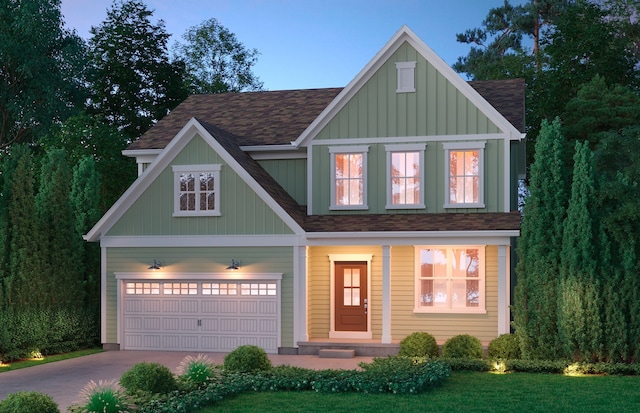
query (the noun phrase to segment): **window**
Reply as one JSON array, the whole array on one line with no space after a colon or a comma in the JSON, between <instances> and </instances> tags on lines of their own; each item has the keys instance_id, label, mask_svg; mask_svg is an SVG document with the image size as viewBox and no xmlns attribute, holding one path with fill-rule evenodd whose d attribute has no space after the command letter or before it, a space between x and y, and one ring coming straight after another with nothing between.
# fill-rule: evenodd
<instances>
[{"instance_id":1,"label":"window","mask_svg":"<svg viewBox=\"0 0 640 413\"><path fill-rule=\"evenodd\" d=\"M125 282L125 293L128 295L160 295L160 283L154 282Z\"/></svg>"},{"instance_id":2,"label":"window","mask_svg":"<svg viewBox=\"0 0 640 413\"><path fill-rule=\"evenodd\" d=\"M174 282L172 283L163 283L163 295L198 295L198 283L182 282Z\"/></svg>"},{"instance_id":3,"label":"window","mask_svg":"<svg viewBox=\"0 0 640 413\"><path fill-rule=\"evenodd\" d=\"M415 312L485 312L485 270L484 247L474 246L465 247L461 246L442 247L438 246L416 247L416 295Z\"/></svg>"},{"instance_id":4,"label":"window","mask_svg":"<svg viewBox=\"0 0 640 413\"><path fill-rule=\"evenodd\" d=\"M424 152L426 147L425 143L415 145L385 145L385 149L387 153L387 209L414 208L424 208Z\"/></svg>"},{"instance_id":5,"label":"window","mask_svg":"<svg viewBox=\"0 0 640 413\"><path fill-rule=\"evenodd\" d=\"M397 86L396 93L402 93L415 92L415 73L416 61L410 62L396 62L397 78Z\"/></svg>"},{"instance_id":6,"label":"window","mask_svg":"<svg viewBox=\"0 0 640 413\"><path fill-rule=\"evenodd\" d=\"M468 143L464 143L447 143L443 144L445 151L445 165L446 169L445 180L445 208L464 208L468 207L479 208L484 208L484 188L483 173L484 169L483 160L485 142Z\"/></svg>"},{"instance_id":7,"label":"window","mask_svg":"<svg viewBox=\"0 0 640 413\"><path fill-rule=\"evenodd\" d=\"M175 194L174 207L174 216L183 216L204 215L215 216L220 215L220 173L221 165L186 165L184 166L173 166Z\"/></svg>"},{"instance_id":8,"label":"window","mask_svg":"<svg viewBox=\"0 0 640 413\"><path fill-rule=\"evenodd\" d=\"M330 147L332 176L331 197L331 209L366 209L366 171L368 147Z\"/></svg>"}]
</instances>

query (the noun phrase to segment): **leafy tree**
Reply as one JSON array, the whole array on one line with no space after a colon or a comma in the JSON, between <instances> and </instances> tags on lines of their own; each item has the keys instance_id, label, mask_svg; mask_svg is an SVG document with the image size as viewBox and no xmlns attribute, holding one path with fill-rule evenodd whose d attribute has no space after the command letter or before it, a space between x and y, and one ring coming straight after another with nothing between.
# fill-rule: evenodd
<instances>
[{"instance_id":1,"label":"leafy tree","mask_svg":"<svg viewBox=\"0 0 640 413\"><path fill-rule=\"evenodd\" d=\"M90 78L93 93L89 105L91 111L102 116L108 124L121 130L128 140L136 139L185 98L187 94L183 87L182 64L171 64L168 57L167 42L170 35L165 30L164 22L160 20L155 24L151 22L152 11L140 0L122 0L114 3L107 13L107 18L97 27L92 27L89 43L91 59L93 66Z\"/></svg>"},{"instance_id":2,"label":"leafy tree","mask_svg":"<svg viewBox=\"0 0 640 413\"><path fill-rule=\"evenodd\" d=\"M128 146L125 137L114 127L107 125L96 116L92 116L83 112L68 119L63 123L55 127L42 141L43 148L47 151L57 148L63 149L68 153L70 165L78 165L82 159L88 156L95 160L95 167L100 176L99 197L99 211L104 212L111 206L136 178L137 172L134 159L122 156L122 151Z\"/></svg>"},{"instance_id":3,"label":"leafy tree","mask_svg":"<svg viewBox=\"0 0 640 413\"><path fill-rule=\"evenodd\" d=\"M36 200L38 232L37 236L42 246L41 258L50 284L47 290L50 297L46 300L46 304L61 307L69 307L83 304L84 298L81 293L81 278L79 272L81 260L81 239L75 231L75 221L69 197L71 188L71 169L68 164L65 151L61 149L55 149L47 153L43 159L40 177L40 185Z\"/></svg>"},{"instance_id":4,"label":"leafy tree","mask_svg":"<svg viewBox=\"0 0 640 413\"><path fill-rule=\"evenodd\" d=\"M184 62L186 66L188 87L192 93L218 93L262 90L263 84L252 71L259 54L256 49L248 49L237 39L235 35L219 23L216 19L212 18L196 26L190 27L183 36L185 43L177 42L174 49L174 56L176 60Z\"/></svg>"},{"instance_id":5,"label":"leafy tree","mask_svg":"<svg viewBox=\"0 0 640 413\"><path fill-rule=\"evenodd\" d=\"M595 213L592 202L595 196L595 187L593 167L593 154L587 143L577 142L575 147L574 170L571 194L563 235L561 261L561 279L558 296L558 332L565 356L578 361L597 361L602 359L604 353L602 323L600 314L602 282L597 275L598 263L595 247L597 240L595 231L597 227Z\"/></svg>"},{"instance_id":6,"label":"leafy tree","mask_svg":"<svg viewBox=\"0 0 640 413\"><path fill-rule=\"evenodd\" d=\"M517 249L518 261L516 269L517 283L515 291L514 325L525 358L554 359L559 351L557 336L557 292L560 268L560 257L567 200L566 189L566 174L564 168L562 145L563 140L559 118L550 123L544 121L536 145L535 161L531 166L529 194L524 207L521 231Z\"/></svg>"},{"instance_id":7,"label":"leafy tree","mask_svg":"<svg viewBox=\"0 0 640 413\"><path fill-rule=\"evenodd\" d=\"M37 141L48 129L54 123L65 119L76 108L81 106L86 94L82 88L85 65L83 41L75 34L64 29L59 0L30 0L6 1L0 3L0 149L6 148L13 143Z\"/></svg>"}]
</instances>

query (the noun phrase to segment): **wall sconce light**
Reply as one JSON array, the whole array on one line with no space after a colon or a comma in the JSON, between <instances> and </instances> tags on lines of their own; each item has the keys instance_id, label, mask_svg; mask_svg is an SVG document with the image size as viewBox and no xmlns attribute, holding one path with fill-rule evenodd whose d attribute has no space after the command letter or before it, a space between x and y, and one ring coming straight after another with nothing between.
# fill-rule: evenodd
<instances>
[{"instance_id":1,"label":"wall sconce light","mask_svg":"<svg viewBox=\"0 0 640 413\"><path fill-rule=\"evenodd\" d=\"M152 265L147 268L150 270L158 270L162 268L162 264L157 262L157 261L155 258Z\"/></svg>"},{"instance_id":2,"label":"wall sconce light","mask_svg":"<svg viewBox=\"0 0 640 413\"><path fill-rule=\"evenodd\" d=\"M238 270L240 265L239 262L233 259L231 265L226 268L228 270Z\"/></svg>"}]
</instances>

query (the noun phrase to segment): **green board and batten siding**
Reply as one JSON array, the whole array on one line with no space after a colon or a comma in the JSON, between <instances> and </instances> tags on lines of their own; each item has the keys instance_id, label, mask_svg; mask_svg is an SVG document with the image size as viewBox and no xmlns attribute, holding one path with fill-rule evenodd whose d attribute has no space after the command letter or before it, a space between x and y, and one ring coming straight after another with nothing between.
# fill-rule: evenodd
<instances>
[{"instance_id":1,"label":"green board and batten siding","mask_svg":"<svg viewBox=\"0 0 640 413\"><path fill-rule=\"evenodd\" d=\"M313 176L313 214L349 213L356 214L376 213L381 214L460 212L501 212L503 207L504 181L498 178L504 175L504 152L503 141L496 139L486 139L486 134L496 134L502 131L428 62L405 42L395 53L366 83L314 139L323 143L314 143L312 148ZM441 142L425 138L426 147L425 158L425 209L386 210L386 153L383 143L373 143L367 138L388 137L392 138L449 135L468 135L468 141L486 141L484 156L484 191L485 209L444 209L445 153ZM333 212L329 210L330 188L330 161L329 146L337 146L345 139L349 139L349 144L354 146L359 138L369 147L367 167L367 210ZM415 93L396 93L397 79L395 62L416 61ZM399 139L394 139L393 144L404 143ZM417 143L413 139L405 143ZM473 135L480 135L476 140Z\"/></svg>"},{"instance_id":2,"label":"green board and batten siding","mask_svg":"<svg viewBox=\"0 0 640 413\"><path fill-rule=\"evenodd\" d=\"M174 199L174 177L171 167L166 168L108 232L107 236L146 236L169 235L216 235L293 234L293 232L277 215L215 152L201 137L195 136L175 158L171 165L223 164L220 175L221 183L221 216L207 217L173 217Z\"/></svg>"},{"instance_id":3,"label":"green board and batten siding","mask_svg":"<svg viewBox=\"0 0 640 413\"><path fill-rule=\"evenodd\" d=\"M116 324L117 316L116 305L117 287L114 272L148 272L147 268L154 259L161 259L163 266L162 270L157 272L159 282L172 279L172 274L189 273L211 273L214 280L215 274L226 273L225 269L232 257L241 261L241 269L236 274L240 280L242 273L282 273L281 288L281 346L293 347L293 247L250 247L208 248L204 247L190 248L130 248L107 248L107 266L108 270L107 281L107 343L115 343L117 339L117 329Z\"/></svg>"},{"instance_id":4,"label":"green board and batten siding","mask_svg":"<svg viewBox=\"0 0 640 413\"><path fill-rule=\"evenodd\" d=\"M307 163L306 159L278 159L276 160L259 160L258 162L283 188L299 205L306 205L307 201Z\"/></svg>"}]
</instances>

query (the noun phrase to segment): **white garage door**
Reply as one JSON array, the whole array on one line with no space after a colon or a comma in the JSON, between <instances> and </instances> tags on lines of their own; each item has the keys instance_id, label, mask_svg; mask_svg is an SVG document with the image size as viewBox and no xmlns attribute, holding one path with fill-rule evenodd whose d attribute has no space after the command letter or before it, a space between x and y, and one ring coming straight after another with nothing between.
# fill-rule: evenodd
<instances>
[{"instance_id":1,"label":"white garage door","mask_svg":"<svg viewBox=\"0 0 640 413\"><path fill-rule=\"evenodd\" d=\"M278 302L279 298L278 283L271 281L230 282L226 281L175 281L147 282L128 280L124 282L123 331L124 338L121 346L125 349L198 351L211 352L229 352L241 345L249 344L261 347L270 353L277 353L278 345Z\"/></svg>"}]
</instances>

